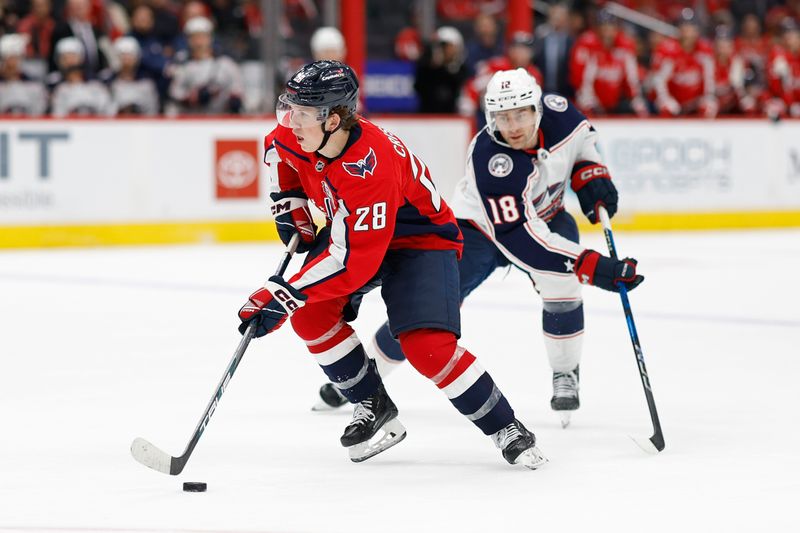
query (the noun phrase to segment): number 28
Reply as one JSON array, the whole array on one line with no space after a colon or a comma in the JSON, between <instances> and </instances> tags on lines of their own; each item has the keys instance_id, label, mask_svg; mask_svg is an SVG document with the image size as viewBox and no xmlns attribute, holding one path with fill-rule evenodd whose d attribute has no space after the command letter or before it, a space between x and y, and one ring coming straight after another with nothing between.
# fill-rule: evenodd
<instances>
[{"instance_id":1,"label":"number 28","mask_svg":"<svg viewBox=\"0 0 800 533\"><path fill-rule=\"evenodd\" d=\"M355 213L358 217L354 226L354 231L368 231L371 229L383 229L386 225L386 212L387 206L386 202L379 202L371 206L357 208ZM367 219L371 216L371 220Z\"/></svg>"}]
</instances>

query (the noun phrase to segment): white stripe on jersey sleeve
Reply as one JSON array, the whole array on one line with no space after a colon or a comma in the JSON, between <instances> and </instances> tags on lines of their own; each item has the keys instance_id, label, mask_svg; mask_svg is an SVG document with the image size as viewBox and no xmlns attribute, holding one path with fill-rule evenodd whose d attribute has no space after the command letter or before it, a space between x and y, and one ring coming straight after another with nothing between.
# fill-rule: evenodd
<instances>
[{"instance_id":1,"label":"white stripe on jersey sleeve","mask_svg":"<svg viewBox=\"0 0 800 533\"><path fill-rule=\"evenodd\" d=\"M278 167L282 160L281 160L277 150L273 143L267 150L264 157L264 162L267 167L267 193L276 193L280 192Z\"/></svg>"},{"instance_id":2,"label":"white stripe on jersey sleeve","mask_svg":"<svg viewBox=\"0 0 800 533\"><path fill-rule=\"evenodd\" d=\"M345 269L345 259L348 253L347 240L347 227L344 219L350 214L347 209L343 201L339 199L339 207L335 214L331 224L331 243L328 248L329 256L313 266L307 271L297 280L292 284L296 289L301 290L305 287L316 284L322 280L332 276Z\"/></svg>"}]
</instances>

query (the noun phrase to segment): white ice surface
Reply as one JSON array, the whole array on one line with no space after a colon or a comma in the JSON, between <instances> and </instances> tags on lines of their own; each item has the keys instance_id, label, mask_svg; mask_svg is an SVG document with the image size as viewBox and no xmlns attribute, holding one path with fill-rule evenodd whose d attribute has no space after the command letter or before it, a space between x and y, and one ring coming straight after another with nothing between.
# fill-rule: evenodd
<instances>
[{"instance_id":1,"label":"white ice surface","mask_svg":"<svg viewBox=\"0 0 800 533\"><path fill-rule=\"evenodd\" d=\"M551 463L534 472L508 466L489 440L464 420L432 385L406 365L386 381L409 433L404 443L364 463L352 464L337 439L350 413L310 413L323 377L289 327L252 343L185 471L177 479L149 470L130 458L129 443L139 435L172 454L181 454L238 341L236 312L246 296L274 271L281 249L274 245L209 246L2 252L0 267L0 529L27 531L91 531L436 532L556 531L673 532L800 532L800 394L799 231L616 235L620 252L636 256L648 281L630 295L668 448L656 457L644 454L627 436L651 434L649 418L618 296L587 288L585 353L581 368L583 405L565 431L549 408L550 377L540 333L540 302L520 272L497 273L464 303L462 343L478 355L530 429ZM367 298L356 328L365 340L383 319L383 306L376 292ZM182 481L207 481L207 494L182 493ZM599 233L584 241L603 251Z\"/></svg>"}]
</instances>

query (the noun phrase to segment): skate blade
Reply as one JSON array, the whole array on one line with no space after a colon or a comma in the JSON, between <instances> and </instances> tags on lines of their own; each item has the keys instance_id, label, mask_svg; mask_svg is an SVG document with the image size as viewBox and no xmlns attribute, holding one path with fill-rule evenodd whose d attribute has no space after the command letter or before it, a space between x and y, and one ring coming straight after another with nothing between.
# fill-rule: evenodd
<instances>
[{"instance_id":1,"label":"skate blade","mask_svg":"<svg viewBox=\"0 0 800 533\"><path fill-rule=\"evenodd\" d=\"M382 426L378 433L382 433L379 437L378 434L368 441L348 447L348 450L351 461L356 462L362 462L388 449L402 441L406 436L406 429L398 419L394 418Z\"/></svg>"},{"instance_id":2,"label":"skate blade","mask_svg":"<svg viewBox=\"0 0 800 533\"><path fill-rule=\"evenodd\" d=\"M560 411L558 412L560 419L562 428L566 428L570 425L572 412L570 411Z\"/></svg>"},{"instance_id":3,"label":"skate blade","mask_svg":"<svg viewBox=\"0 0 800 533\"><path fill-rule=\"evenodd\" d=\"M515 461L515 464L519 464L531 470L535 470L541 467L549 461L535 445L520 454Z\"/></svg>"}]
</instances>

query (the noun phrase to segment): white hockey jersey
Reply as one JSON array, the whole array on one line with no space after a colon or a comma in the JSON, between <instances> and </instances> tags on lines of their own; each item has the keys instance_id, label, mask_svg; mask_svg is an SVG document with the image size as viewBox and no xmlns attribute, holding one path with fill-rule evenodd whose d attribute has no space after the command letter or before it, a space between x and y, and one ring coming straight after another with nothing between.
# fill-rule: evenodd
<instances>
[{"instance_id":1,"label":"white hockey jersey","mask_svg":"<svg viewBox=\"0 0 800 533\"><path fill-rule=\"evenodd\" d=\"M570 182L576 163L587 162L602 164L602 159L595 145L597 134L586 118L564 97L554 94L544 94L543 116L539 127L537 148L530 150L516 150L502 144L485 128L474 137L468 149L466 174L457 186L452 206L457 218L473 221L489 236L512 263L529 272L541 264L563 264L564 273L571 272L570 260L574 261L586 248L550 230L548 223L558 212L564 209L564 193ZM544 257L555 253L563 258Z\"/></svg>"},{"instance_id":2,"label":"white hockey jersey","mask_svg":"<svg viewBox=\"0 0 800 533\"><path fill-rule=\"evenodd\" d=\"M157 90L153 80L145 78L136 80L126 80L118 78L111 82L110 87L113 102L117 114L129 115L153 116L157 115L159 110L159 100Z\"/></svg>"},{"instance_id":3,"label":"white hockey jersey","mask_svg":"<svg viewBox=\"0 0 800 533\"><path fill-rule=\"evenodd\" d=\"M40 116L46 111L48 100L48 94L44 84L40 82L15 80L14 81L0 82L0 114L32 116Z\"/></svg>"},{"instance_id":4,"label":"white hockey jersey","mask_svg":"<svg viewBox=\"0 0 800 533\"><path fill-rule=\"evenodd\" d=\"M94 80L82 82L63 82L57 85L53 91L51 105L51 114L56 117L64 117L69 115L90 116L113 116L114 108L109 91L103 83Z\"/></svg>"},{"instance_id":5,"label":"white hockey jersey","mask_svg":"<svg viewBox=\"0 0 800 533\"><path fill-rule=\"evenodd\" d=\"M168 113L222 114L227 113L231 96L241 97L243 93L243 78L239 67L231 58L223 56L199 60L190 60L176 67L174 77L169 89L169 97L177 102L184 101L193 92L205 88L211 93L211 99L207 104L198 108L188 108L174 103L170 104Z\"/></svg>"}]
</instances>

